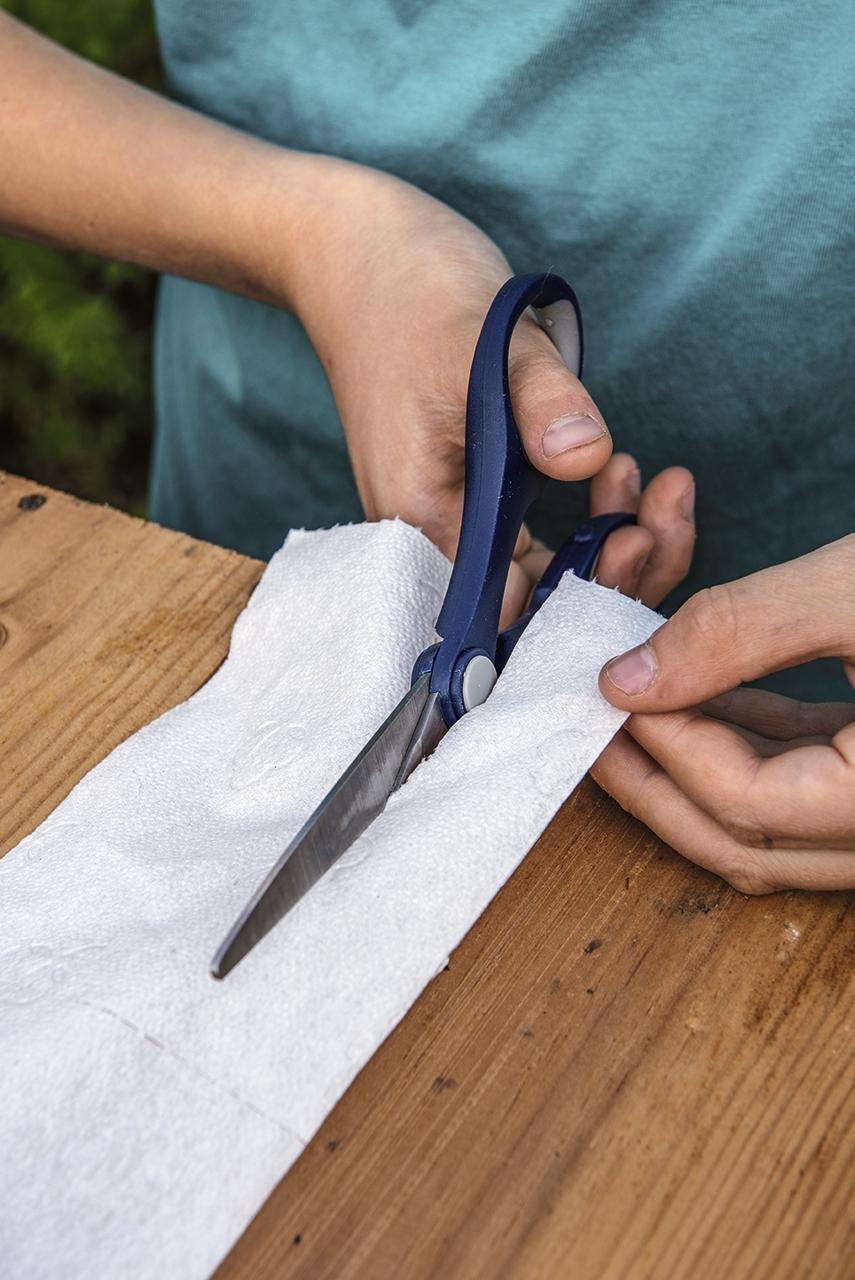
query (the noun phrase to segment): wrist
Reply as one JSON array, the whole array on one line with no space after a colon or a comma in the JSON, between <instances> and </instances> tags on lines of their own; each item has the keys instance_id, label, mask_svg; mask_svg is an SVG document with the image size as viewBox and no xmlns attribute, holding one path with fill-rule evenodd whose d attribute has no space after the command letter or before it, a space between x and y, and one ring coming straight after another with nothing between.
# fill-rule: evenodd
<instances>
[{"instance_id":1,"label":"wrist","mask_svg":"<svg viewBox=\"0 0 855 1280\"><path fill-rule=\"evenodd\" d=\"M392 190L406 185L376 170L338 158L271 148L256 185L257 195L247 204L245 236L253 289L260 298L295 312L309 331L322 330L348 306L347 290L355 274L352 268L357 257L363 265L372 248L369 230L376 229L382 207L384 245L394 240Z\"/></svg>"}]
</instances>

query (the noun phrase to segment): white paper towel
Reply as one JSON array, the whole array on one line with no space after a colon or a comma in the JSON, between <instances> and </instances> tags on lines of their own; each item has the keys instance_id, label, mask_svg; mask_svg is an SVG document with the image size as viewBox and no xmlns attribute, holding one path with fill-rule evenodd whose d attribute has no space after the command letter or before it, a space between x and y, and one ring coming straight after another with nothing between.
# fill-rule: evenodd
<instances>
[{"instance_id":1,"label":"white paper towel","mask_svg":"<svg viewBox=\"0 0 855 1280\"><path fill-rule=\"evenodd\" d=\"M200 692L126 741L84 779L43 825L0 862L0 1271L5 1280L86 1277L193 1280L210 1274L357 1073L411 1005L516 866L623 720L596 691L597 672L606 658L646 638L661 620L618 593L566 577L528 629L489 699L455 727L350 852L222 984L208 977L209 959L249 894L318 801L406 690L413 660L430 641L449 565L421 534L398 521L289 536L235 627L228 661Z\"/></svg>"}]
</instances>

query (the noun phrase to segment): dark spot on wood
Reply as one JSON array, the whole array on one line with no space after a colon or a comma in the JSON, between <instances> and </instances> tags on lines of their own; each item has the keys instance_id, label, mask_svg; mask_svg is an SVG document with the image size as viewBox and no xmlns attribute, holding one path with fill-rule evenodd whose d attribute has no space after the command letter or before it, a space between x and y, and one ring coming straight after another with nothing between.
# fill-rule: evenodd
<instances>
[{"instance_id":1,"label":"dark spot on wood","mask_svg":"<svg viewBox=\"0 0 855 1280\"><path fill-rule=\"evenodd\" d=\"M302 1237L301 1233L297 1233L293 1238L293 1244L298 1245L301 1243Z\"/></svg>"},{"instance_id":2,"label":"dark spot on wood","mask_svg":"<svg viewBox=\"0 0 855 1280\"><path fill-rule=\"evenodd\" d=\"M532 1038L534 1033L530 1028L523 1028L520 1032L520 1036L524 1038Z\"/></svg>"},{"instance_id":3,"label":"dark spot on wood","mask_svg":"<svg viewBox=\"0 0 855 1280\"><path fill-rule=\"evenodd\" d=\"M440 1075L435 1078L431 1087L434 1093L439 1093L443 1091L456 1088L456 1082L453 1078Z\"/></svg>"},{"instance_id":4,"label":"dark spot on wood","mask_svg":"<svg viewBox=\"0 0 855 1280\"><path fill-rule=\"evenodd\" d=\"M196 553L197 549L197 544L191 544L184 549L183 554L186 558L192 556Z\"/></svg>"},{"instance_id":5,"label":"dark spot on wood","mask_svg":"<svg viewBox=\"0 0 855 1280\"><path fill-rule=\"evenodd\" d=\"M38 509L46 503L47 497L41 494L24 495L18 502L19 509L23 511L30 511Z\"/></svg>"},{"instance_id":6,"label":"dark spot on wood","mask_svg":"<svg viewBox=\"0 0 855 1280\"><path fill-rule=\"evenodd\" d=\"M687 915L700 914L707 915L717 907L721 905L720 897L710 897L700 893L691 895L678 901L675 908L679 914Z\"/></svg>"},{"instance_id":7,"label":"dark spot on wood","mask_svg":"<svg viewBox=\"0 0 855 1280\"><path fill-rule=\"evenodd\" d=\"M625 890L629 891L630 885L630 878L631 877L627 876L624 883Z\"/></svg>"},{"instance_id":8,"label":"dark spot on wood","mask_svg":"<svg viewBox=\"0 0 855 1280\"><path fill-rule=\"evenodd\" d=\"M597 938L593 938L583 947L583 954L590 954L602 946L602 940Z\"/></svg>"},{"instance_id":9,"label":"dark spot on wood","mask_svg":"<svg viewBox=\"0 0 855 1280\"><path fill-rule=\"evenodd\" d=\"M725 885L717 893L707 894L702 893L690 894L673 902L661 898L654 900L654 906L664 916L669 917L675 914L690 917L700 915L707 915L721 908L724 904L729 891Z\"/></svg>"},{"instance_id":10,"label":"dark spot on wood","mask_svg":"<svg viewBox=\"0 0 855 1280\"><path fill-rule=\"evenodd\" d=\"M594 988L590 987L585 989L587 994L592 996L594 992Z\"/></svg>"},{"instance_id":11,"label":"dark spot on wood","mask_svg":"<svg viewBox=\"0 0 855 1280\"><path fill-rule=\"evenodd\" d=\"M329 1152L334 1152L339 1146L341 1140L337 1139L329 1140L326 1145Z\"/></svg>"},{"instance_id":12,"label":"dark spot on wood","mask_svg":"<svg viewBox=\"0 0 855 1280\"><path fill-rule=\"evenodd\" d=\"M442 972L446 972L450 971L450 962L447 962L443 967L443 968Z\"/></svg>"},{"instance_id":13,"label":"dark spot on wood","mask_svg":"<svg viewBox=\"0 0 855 1280\"><path fill-rule=\"evenodd\" d=\"M550 982L549 990L551 994L557 994L561 989L561 980L557 977Z\"/></svg>"},{"instance_id":14,"label":"dark spot on wood","mask_svg":"<svg viewBox=\"0 0 855 1280\"><path fill-rule=\"evenodd\" d=\"M8 638L8 632L4 625L0 622L0 647L2 647L6 642Z\"/></svg>"}]
</instances>

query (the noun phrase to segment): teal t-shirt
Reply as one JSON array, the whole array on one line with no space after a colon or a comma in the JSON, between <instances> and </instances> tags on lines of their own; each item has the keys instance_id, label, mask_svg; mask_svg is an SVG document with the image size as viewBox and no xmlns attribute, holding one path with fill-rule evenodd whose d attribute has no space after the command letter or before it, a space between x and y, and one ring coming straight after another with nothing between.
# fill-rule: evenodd
<instances>
[{"instance_id":1,"label":"teal t-shirt","mask_svg":"<svg viewBox=\"0 0 855 1280\"><path fill-rule=\"evenodd\" d=\"M691 576L669 603L674 606L694 590L804 553L855 529L855 376L853 372L855 9L850 0L713 1L696 6L665 0L532 0L522 5L473 0L251 0L155 0L164 64L173 95L197 109L277 143L352 159L404 177L467 216L496 241L516 270L553 269L570 280L580 297L586 329L586 380L620 447L636 454L646 476L671 463L687 464L697 475L698 550ZM296 318L267 306L169 277L160 290L156 353L157 432L152 481L153 518L260 557L269 557L292 526L318 527L362 517L340 424L323 371ZM554 486L531 522L536 531L555 545L586 512L586 486ZM777 686L817 696L845 696L849 689L837 667L827 663Z\"/></svg>"}]
</instances>

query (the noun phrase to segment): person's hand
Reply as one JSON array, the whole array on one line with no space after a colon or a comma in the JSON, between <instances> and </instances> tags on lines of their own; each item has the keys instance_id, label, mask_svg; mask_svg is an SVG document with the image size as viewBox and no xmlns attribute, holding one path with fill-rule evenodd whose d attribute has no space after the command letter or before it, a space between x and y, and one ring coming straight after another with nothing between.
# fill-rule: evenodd
<instances>
[{"instance_id":1,"label":"person's hand","mask_svg":"<svg viewBox=\"0 0 855 1280\"><path fill-rule=\"evenodd\" d=\"M855 534L798 559L700 593L687 602L646 644L610 660L601 673L600 688L611 704L634 713L591 771L596 781L625 808L681 853L718 874L743 893L764 893L786 888L837 889L855 888L855 703L805 704L758 690L737 689L741 683L819 657L838 657L855 688Z\"/></svg>"},{"instance_id":2,"label":"person's hand","mask_svg":"<svg viewBox=\"0 0 855 1280\"><path fill-rule=\"evenodd\" d=\"M462 506L466 388L472 355L486 309L512 270L496 246L474 225L420 190L382 172L328 156L291 151L242 134L86 63L0 12L0 97L6 110L0 145L0 229L50 243L116 257L225 288L297 313L327 370L342 418L359 491L369 518L399 515L422 528L447 555L455 554ZM511 350L511 390L525 448L534 466L561 480L583 480L602 471L612 450L603 415L528 314L518 324ZM650 563L638 580L643 592L653 596L684 554L686 522L677 507L690 493L690 476L674 469L655 480L639 505L640 528L616 532L602 553L602 577L631 588L634 568L646 554ZM524 529L506 591L505 622L523 607L538 558ZM611 467L598 491L625 488L627 462Z\"/></svg>"},{"instance_id":3,"label":"person's hand","mask_svg":"<svg viewBox=\"0 0 855 1280\"><path fill-rule=\"evenodd\" d=\"M420 528L452 559L459 533L463 494L465 404L470 363L482 321L497 290L513 273L496 246L470 222L417 189L375 171L330 162L323 208L322 239L290 288L295 307L326 369L341 415L360 496L368 519L397 515ZM610 460L611 440L602 414L536 322L527 314L518 323L511 346L509 375L515 415L529 460L544 474L567 482L599 474L592 487L592 511L639 510L639 527L621 529L611 536L602 553L598 578L655 603L684 575L692 552L692 476L682 468L671 468L656 478L641 497L637 467L625 454ZM503 623L519 614L549 555L522 530L506 591Z\"/></svg>"},{"instance_id":4,"label":"person's hand","mask_svg":"<svg viewBox=\"0 0 855 1280\"><path fill-rule=\"evenodd\" d=\"M617 529L605 543L596 568L596 581L604 586L615 587L625 594L637 598L650 607L655 607L683 580L690 566L695 540L694 507L695 490L691 473L677 465L658 473L642 491L640 471L633 457L625 453L613 454L603 469L590 482L590 516L619 511L634 513L638 524ZM519 561L529 583L535 583L544 572L553 553L535 540Z\"/></svg>"}]
</instances>

